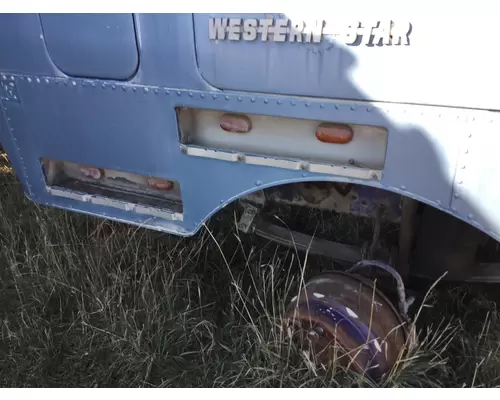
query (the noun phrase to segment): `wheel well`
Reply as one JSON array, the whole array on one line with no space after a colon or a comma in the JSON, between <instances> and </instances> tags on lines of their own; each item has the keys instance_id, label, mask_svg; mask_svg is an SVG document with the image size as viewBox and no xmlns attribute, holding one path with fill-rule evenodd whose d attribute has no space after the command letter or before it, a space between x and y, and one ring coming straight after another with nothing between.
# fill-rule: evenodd
<instances>
[{"instance_id":1,"label":"wheel well","mask_svg":"<svg viewBox=\"0 0 500 400\"><path fill-rule=\"evenodd\" d=\"M251 204L259 209L259 214L277 223L275 217L279 216L280 223L293 231L351 245L363 245L363 243L354 243L357 234L360 241L373 241L375 237L389 247L385 252L379 252L379 257L392 257L392 261L404 276L409 274L426 277L437 278L446 272L449 279L456 280L473 280L500 281L500 268L496 268L496 263L500 258L500 253L497 249L498 243L476 227L423 199L416 200L395 191L356 183L321 181L303 181L276 185L252 192L241 197L240 203ZM482 267L487 266L489 276L480 278ZM364 250L374 252L376 245L368 243ZM376 218L381 219L381 226L377 227ZM338 226L326 227L328 223ZM397 249L396 257L392 247ZM276 229L272 235L277 236ZM344 238L340 233L344 230Z\"/></svg>"}]
</instances>

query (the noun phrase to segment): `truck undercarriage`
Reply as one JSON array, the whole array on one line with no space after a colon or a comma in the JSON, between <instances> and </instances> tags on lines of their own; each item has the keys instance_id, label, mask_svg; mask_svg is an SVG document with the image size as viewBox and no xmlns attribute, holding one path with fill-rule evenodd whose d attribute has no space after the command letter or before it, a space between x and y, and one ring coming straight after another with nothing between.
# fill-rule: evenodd
<instances>
[{"instance_id":1,"label":"truck undercarriage","mask_svg":"<svg viewBox=\"0 0 500 400\"><path fill-rule=\"evenodd\" d=\"M238 226L240 230L246 233L250 232L304 252L325 256L344 264L352 264L364 259L378 259L392 265L406 281L412 276L433 280L441 277L446 280L473 282L500 282L500 264L496 262L498 258L497 242L478 230L453 216L410 198L383 190L360 185L325 182L306 182L283 185L252 193L240 201L243 211ZM362 225L363 229L355 237L336 232L340 225L353 224Z\"/></svg>"}]
</instances>

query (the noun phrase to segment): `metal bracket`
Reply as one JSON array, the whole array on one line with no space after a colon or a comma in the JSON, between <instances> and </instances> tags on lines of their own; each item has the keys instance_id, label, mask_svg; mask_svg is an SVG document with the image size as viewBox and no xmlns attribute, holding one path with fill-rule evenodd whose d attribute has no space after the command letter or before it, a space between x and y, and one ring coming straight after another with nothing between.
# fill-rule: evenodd
<instances>
[{"instance_id":1,"label":"metal bracket","mask_svg":"<svg viewBox=\"0 0 500 400\"><path fill-rule=\"evenodd\" d=\"M244 211L237 225L238 230L239 230L245 233L248 233L253 223L254 219L258 213L259 211L258 207L255 206L245 202L242 202L243 208L244 206Z\"/></svg>"}]
</instances>

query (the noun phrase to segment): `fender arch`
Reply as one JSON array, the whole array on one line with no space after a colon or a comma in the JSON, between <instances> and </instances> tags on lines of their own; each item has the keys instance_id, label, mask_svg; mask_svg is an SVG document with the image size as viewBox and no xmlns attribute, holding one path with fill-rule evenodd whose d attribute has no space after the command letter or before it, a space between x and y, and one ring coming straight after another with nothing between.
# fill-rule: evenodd
<instances>
[{"instance_id":1,"label":"fender arch","mask_svg":"<svg viewBox=\"0 0 500 400\"><path fill-rule=\"evenodd\" d=\"M240 192L236 195L230 198L215 208L201 220L200 224L192 234L196 234L199 230L205 224L215 215L220 211L229 205L243 199L247 196L263 190L296 183L319 183L323 182L330 183L350 183L354 185L359 185L387 191L394 194L410 198L440 211L455 218L480 231L496 241L500 242L500 236L496 235L485 227L467 217L466 215L462 215L449 208L444 207L437 202L415 193L398 188L386 186L378 182L339 177L318 177L307 177L279 180L257 185L248 189Z\"/></svg>"}]
</instances>

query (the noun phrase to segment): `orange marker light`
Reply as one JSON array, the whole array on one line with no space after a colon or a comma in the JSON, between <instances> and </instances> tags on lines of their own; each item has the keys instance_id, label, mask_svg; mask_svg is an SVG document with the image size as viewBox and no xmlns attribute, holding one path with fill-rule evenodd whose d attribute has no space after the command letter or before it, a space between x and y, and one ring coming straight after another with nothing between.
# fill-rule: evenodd
<instances>
[{"instance_id":1,"label":"orange marker light","mask_svg":"<svg viewBox=\"0 0 500 400\"><path fill-rule=\"evenodd\" d=\"M252 125L251 121L248 117L244 115L232 114L224 114L220 119L220 127L225 131L233 133L248 133L252 129Z\"/></svg>"},{"instance_id":2,"label":"orange marker light","mask_svg":"<svg viewBox=\"0 0 500 400\"><path fill-rule=\"evenodd\" d=\"M318 126L316 132L316 136L319 141L326 143L345 144L350 142L353 137L353 131L351 127L347 125L343 124L327 123L323 123Z\"/></svg>"}]
</instances>

